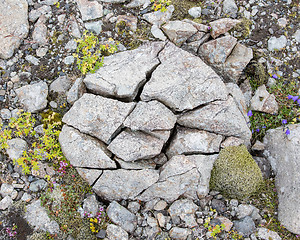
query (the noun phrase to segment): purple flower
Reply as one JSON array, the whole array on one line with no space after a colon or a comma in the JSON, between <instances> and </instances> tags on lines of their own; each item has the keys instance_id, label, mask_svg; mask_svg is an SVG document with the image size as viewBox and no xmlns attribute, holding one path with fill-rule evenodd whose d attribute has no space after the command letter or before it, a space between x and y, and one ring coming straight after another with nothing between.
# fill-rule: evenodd
<instances>
[{"instance_id":1,"label":"purple flower","mask_svg":"<svg viewBox=\"0 0 300 240\"><path fill-rule=\"evenodd\" d=\"M278 76L275 74L274 74L271 76L275 79L278 79Z\"/></svg>"},{"instance_id":2,"label":"purple flower","mask_svg":"<svg viewBox=\"0 0 300 240\"><path fill-rule=\"evenodd\" d=\"M288 99L292 99L295 103L296 102L296 100L299 105L298 99L299 101L299 96L288 95Z\"/></svg>"},{"instance_id":3,"label":"purple flower","mask_svg":"<svg viewBox=\"0 0 300 240\"><path fill-rule=\"evenodd\" d=\"M287 124L287 120L283 119L282 122L282 124Z\"/></svg>"},{"instance_id":4,"label":"purple flower","mask_svg":"<svg viewBox=\"0 0 300 240\"><path fill-rule=\"evenodd\" d=\"M207 29L210 30L211 30L211 27L209 25Z\"/></svg>"},{"instance_id":5,"label":"purple flower","mask_svg":"<svg viewBox=\"0 0 300 240\"><path fill-rule=\"evenodd\" d=\"M298 99L297 102L300 107L300 99Z\"/></svg>"},{"instance_id":6,"label":"purple flower","mask_svg":"<svg viewBox=\"0 0 300 240\"><path fill-rule=\"evenodd\" d=\"M267 127L264 125L261 127L264 129Z\"/></svg>"},{"instance_id":7,"label":"purple flower","mask_svg":"<svg viewBox=\"0 0 300 240\"><path fill-rule=\"evenodd\" d=\"M249 110L247 114L248 118L249 117L253 116L253 114L251 110Z\"/></svg>"},{"instance_id":8,"label":"purple flower","mask_svg":"<svg viewBox=\"0 0 300 240\"><path fill-rule=\"evenodd\" d=\"M288 128L285 132L286 135L289 135L290 134L290 130Z\"/></svg>"},{"instance_id":9,"label":"purple flower","mask_svg":"<svg viewBox=\"0 0 300 240\"><path fill-rule=\"evenodd\" d=\"M256 132L259 132L260 131L259 127L257 130L256 128Z\"/></svg>"}]
</instances>

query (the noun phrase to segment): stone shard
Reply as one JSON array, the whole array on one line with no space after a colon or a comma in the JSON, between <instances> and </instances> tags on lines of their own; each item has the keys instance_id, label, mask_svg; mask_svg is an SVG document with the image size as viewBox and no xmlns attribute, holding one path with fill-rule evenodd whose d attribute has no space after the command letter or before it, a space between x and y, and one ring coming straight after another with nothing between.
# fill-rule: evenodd
<instances>
[{"instance_id":1,"label":"stone shard","mask_svg":"<svg viewBox=\"0 0 300 240\"><path fill-rule=\"evenodd\" d=\"M278 209L278 216L279 220L287 229L295 234L300 234L300 174L299 170L300 162L300 124L292 125L287 125L291 133L287 136L282 127L274 129L268 130L264 138L265 149L264 154L271 164L272 168L276 175L275 178L279 202Z\"/></svg>"},{"instance_id":2,"label":"stone shard","mask_svg":"<svg viewBox=\"0 0 300 240\"><path fill-rule=\"evenodd\" d=\"M223 100L227 99L227 91L225 85L219 76L199 58L175 46L174 44L168 43L159 55L160 62L162 62L153 73L151 79L146 84L141 95L141 99L147 101L155 99L163 103L167 106L176 111L182 111L192 109L201 105L217 100Z\"/></svg>"},{"instance_id":3,"label":"stone shard","mask_svg":"<svg viewBox=\"0 0 300 240\"><path fill-rule=\"evenodd\" d=\"M97 169L91 169L79 168L77 167L76 169L79 174L84 180L88 182L89 185L93 185L93 184L99 177L102 173L104 171Z\"/></svg>"},{"instance_id":4,"label":"stone shard","mask_svg":"<svg viewBox=\"0 0 300 240\"><path fill-rule=\"evenodd\" d=\"M192 24L177 20L175 21L170 21L166 24L162 26L162 29L164 32L172 42L178 46L180 46L189 38L196 33L197 33L197 30Z\"/></svg>"},{"instance_id":5,"label":"stone shard","mask_svg":"<svg viewBox=\"0 0 300 240\"><path fill-rule=\"evenodd\" d=\"M215 153L219 152L220 147L223 137L219 135L200 130L178 127L177 132L175 136L172 140L168 149L166 153L168 156L170 158L176 155L187 154L210 153Z\"/></svg>"},{"instance_id":6,"label":"stone shard","mask_svg":"<svg viewBox=\"0 0 300 240\"><path fill-rule=\"evenodd\" d=\"M278 104L275 99L275 96L267 91L265 85L261 85L256 91L255 94L251 100L251 109L256 110L254 111L259 111L271 114L277 114L278 110Z\"/></svg>"},{"instance_id":7,"label":"stone shard","mask_svg":"<svg viewBox=\"0 0 300 240\"><path fill-rule=\"evenodd\" d=\"M165 12L157 11L149 13L143 15L143 19L152 24L152 25L156 25L159 27L163 24L169 21L172 16L172 14L175 9L173 5L170 5Z\"/></svg>"},{"instance_id":8,"label":"stone shard","mask_svg":"<svg viewBox=\"0 0 300 240\"><path fill-rule=\"evenodd\" d=\"M120 169L118 170L105 170L99 179L94 185L93 189L100 197L105 199L109 201L113 201L114 200L119 201L124 199L128 199L135 200L136 196L146 189L158 181L159 175L157 170L148 169L140 170L128 170Z\"/></svg>"},{"instance_id":9,"label":"stone shard","mask_svg":"<svg viewBox=\"0 0 300 240\"><path fill-rule=\"evenodd\" d=\"M177 199L181 196L187 197L195 200L198 199L198 196L202 196L207 194L209 190L209 186L210 174L213 164L217 157L217 155L188 155L190 156L177 155L170 159L167 163L163 165L160 172L159 181L148 188L139 196L136 198L143 201L149 201L155 198L159 198L163 199L168 202L171 202Z\"/></svg>"},{"instance_id":10,"label":"stone shard","mask_svg":"<svg viewBox=\"0 0 300 240\"><path fill-rule=\"evenodd\" d=\"M158 53L162 50L164 43L160 42L155 42L150 44L146 44L134 50L130 51L121 52L104 58L104 65L96 73L87 75L84 81L85 84L88 89L97 94L104 96L111 96L133 100L136 96L140 87L147 81L147 74L151 73L155 67L160 63L157 57Z\"/></svg>"},{"instance_id":11,"label":"stone shard","mask_svg":"<svg viewBox=\"0 0 300 240\"><path fill-rule=\"evenodd\" d=\"M61 132L59 136L59 141L61 145L62 151L63 153L73 166L78 167L98 168L102 169L111 168L116 168L116 164L110 157L110 155L107 150L105 145L97 139L82 133L75 129L66 125L64 125Z\"/></svg>"},{"instance_id":12,"label":"stone shard","mask_svg":"<svg viewBox=\"0 0 300 240\"><path fill-rule=\"evenodd\" d=\"M145 133L138 131L137 132L126 130L121 133L109 144L108 149L118 157L126 161L133 161L152 158L160 154L161 151L164 144L164 141Z\"/></svg>"},{"instance_id":13,"label":"stone shard","mask_svg":"<svg viewBox=\"0 0 300 240\"><path fill-rule=\"evenodd\" d=\"M22 39L26 38L29 30L28 15L28 4L26 0L2 0L0 3L0 20L1 18L0 25L0 58L7 59L13 56L14 50L18 48Z\"/></svg>"},{"instance_id":14,"label":"stone shard","mask_svg":"<svg viewBox=\"0 0 300 240\"><path fill-rule=\"evenodd\" d=\"M8 147L6 150L6 152L11 160L16 160L23 156L23 152L27 150L27 146L28 146L26 141L20 138L14 138L7 141Z\"/></svg>"},{"instance_id":15,"label":"stone shard","mask_svg":"<svg viewBox=\"0 0 300 240\"><path fill-rule=\"evenodd\" d=\"M116 100L105 98L100 96L96 96L92 94L85 93L79 100L75 102L71 109L64 115L62 121L71 126L79 130L80 132L88 134L97 138L106 143L109 143L111 139L116 132L121 126L125 119L135 106L135 103L124 103Z\"/></svg>"},{"instance_id":16,"label":"stone shard","mask_svg":"<svg viewBox=\"0 0 300 240\"><path fill-rule=\"evenodd\" d=\"M244 117L236 105L232 97L229 97L227 101L216 101L212 103L198 109L185 113L178 117L177 121L180 125L192 128L196 128L202 130L204 130L226 136L233 136L238 137L246 141L244 142L249 142L251 138L251 132L247 125Z\"/></svg>"},{"instance_id":17,"label":"stone shard","mask_svg":"<svg viewBox=\"0 0 300 240\"><path fill-rule=\"evenodd\" d=\"M222 34L226 33L228 31L233 28L236 24L240 23L240 20L237 20L229 18L221 18L223 19L219 19L210 23L211 29L211 35L214 39Z\"/></svg>"},{"instance_id":18,"label":"stone shard","mask_svg":"<svg viewBox=\"0 0 300 240\"><path fill-rule=\"evenodd\" d=\"M76 0L76 2L78 5L78 7L82 16L82 20L84 21L98 19L96 18L101 18L103 15L103 7L100 3L96 1L80 0Z\"/></svg>"}]
</instances>

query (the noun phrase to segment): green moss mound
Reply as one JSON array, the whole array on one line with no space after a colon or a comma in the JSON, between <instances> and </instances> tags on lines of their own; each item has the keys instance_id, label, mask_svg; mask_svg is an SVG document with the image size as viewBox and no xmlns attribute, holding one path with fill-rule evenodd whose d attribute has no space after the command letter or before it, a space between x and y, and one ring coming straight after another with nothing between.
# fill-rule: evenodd
<instances>
[{"instance_id":1,"label":"green moss mound","mask_svg":"<svg viewBox=\"0 0 300 240\"><path fill-rule=\"evenodd\" d=\"M213 169L211 173L210 188L221 192L225 196L231 198L236 198L240 200L248 198L259 190L263 183L263 179L262 174L260 169L248 151L245 145L239 146L233 146L222 149L217 160L215 161Z\"/></svg>"}]
</instances>

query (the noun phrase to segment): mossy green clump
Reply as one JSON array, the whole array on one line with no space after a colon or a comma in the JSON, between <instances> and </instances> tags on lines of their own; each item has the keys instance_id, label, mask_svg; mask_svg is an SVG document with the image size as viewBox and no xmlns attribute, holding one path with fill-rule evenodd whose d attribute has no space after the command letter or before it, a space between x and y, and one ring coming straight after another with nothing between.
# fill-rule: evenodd
<instances>
[{"instance_id":1,"label":"mossy green clump","mask_svg":"<svg viewBox=\"0 0 300 240\"><path fill-rule=\"evenodd\" d=\"M210 188L221 192L225 196L229 198L234 198L242 200L247 198L253 195L259 190L263 183L263 179L262 174L260 169L248 151L245 145L239 146L232 146L222 149L217 160L215 161L213 169L211 173Z\"/></svg>"},{"instance_id":2,"label":"mossy green clump","mask_svg":"<svg viewBox=\"0 0 300 240\"><path fill-rule=\"evenodd\" d=\"M193 7L202 7L202 5L203 5L201 1L183 0L171 0L171 5L173 5L175 9L172 15L171 21L172 20L182 20L185 18L193 18L188 14L188 10Z\"/></svg>"},{"instance_id":3,"label":"mossy green clump","mask_svg":"<svg viewBox=\"0 0 300 240\"><path fill-rule=\"evenodd\" d=\"M256 61L252 61L247 67L245 70L245 72L249 78L252 90L254 91L260 86L267 83L269 75L268 74L266 69L263 64Z\"/></svg>"},{"instance_id":4,"label":"mossy green clump","mask_svg":"<svg viewBox=\"0 0 300 240\"><path fill-rule=\"evenodd\" d=\"M234 36L241 40L242 39L244 39L250 35L252 22L250 22L252 21L246 18L242 18L240 23L239 23L236 25L235 26L232 30L229 31L231 32L235 32L233 31L239 32L239 36Z\"/></svg>"}]
</instances>

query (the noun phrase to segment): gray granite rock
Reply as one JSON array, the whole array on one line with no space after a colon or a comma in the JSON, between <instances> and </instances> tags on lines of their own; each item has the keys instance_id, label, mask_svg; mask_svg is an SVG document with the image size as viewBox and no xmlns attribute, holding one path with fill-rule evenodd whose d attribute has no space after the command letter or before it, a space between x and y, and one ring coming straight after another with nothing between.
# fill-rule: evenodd
<instances>
[{"instance_id":1,"label":"gray granite rock","mask_svg":"<svg viewBox=\"0 0 300 240\"><path fill-rule=\"evenodd\" d=\"M86 91L85 84L84 86L83 79L81 78L77 78L72 86L67 93L67 102L71 104L75 104L73 103L79 99L79 98L83 96L83 95Z\"/></svg>"},{"instance_id":2,"label":"gray granite rock","mask_svg":"<svg viewBox=\"0 0 300 240\"><path fill-rule=\"evenodd\" d=\"M14 186L11 184L6 183L2 183L1 186L0 193L2 197L5 197L11 195L14 189Z\"/></svg>"},{"instance_id":3,"label":"gray granite rock","mask_svg":"<svg viewBox=\"0 0 300 240\"><path fill-rule=\"evenodd\" d=\"M79 168L77 167L76 169L79 174L89 185L93 185L94 183L99 177L103 172L103 170L95 169L91 169Z\"/></svg>"},{"instance_id":4,"label":"gray granite rock","mask_svg":"<svg viewBox=\"0 0 300 240\"><path fill-rule=\"evenodd\" d=\"M279 234L266 228L260 227L259 229L258 227L257 236L258 238L264 240L271 240L269 239L275 240L279 240L283 239L278 235Z\"/></svg>"},{"instance_id":5,"label":"gray granite rock","mask_svg":"<svg viewBox=\"0 0 300 240\"><path fill-rule=\"evenodd\" d=\"M211 29L211 35L214 39L222 34L226 33L227 32L231 29L237 24L241 21L228 18L223 18L214 21L210 23Z\"/></svg>"},{"instance_id":6,"label":"gray granite rock","mask_svg":"<svg viewBox=\"0 0 300 240\"><path fill-rule=\"evenodd\" d=\"M155 42L150 44L146 44L134 50L130 51L121 52L104 58L104 65L96 73L87 75L84 81L87 88L93 92L105 96L111 96L133 100L136 96L140 87L146 82L146 76L153 71L153 70L159 63L157 56L163 47L164 43Z\"/></svg>"},{"instance_id":7,"label":"gray granite rock","mask_svg":"<svg viewBox=\"0 0 300 240\"><path fill-rule=\"evenodd\" d=\"M271 114L277 114L278 110L278 104L276 101L274 94L270 94L266 89L266 87L267 86L263 85L256 90L255 94L251 100L251 109L257 111L263 112Z\"/></svg>"},{"instance_id":8,"label":"gray granite rock","mask_svg":"<svg viewBox=\"0 0 300 240\"><path fill-rule=\"evenodd\" d=\"M141 99L147 101L155 99L163 103L167 106L176 111L182 111L192 109L206 103L220 99L225 100L227 97L227 91L225 86L220 77L208 66L199 58L181 49L170 43L168 43L159 56L161 63L153 73L151 79L146 84L141 95Z\"/></svg>"},{"instance_id":9,"label":"gray granite rock","mask_svg":"<svg viewBox=\"0 0 300 240\"><path fill-rule=\"evenodd\" d=\"M107 150L105 145L97 139L85 134L81 133L77 130L71 127L64 125L61 132L59 136L59 141L64 155L70 162L74 167L89 168L96 168L101 169L116 168L115 162L110 158L111 154Z\"/></svg>"},{"instance_id":10,"label":"gray granite rock","mask_svg":"<svg viewBox=\"0 0 300 240\"><path fill-rule=\"evenodd\" d=\"M83 211L90 215L92 217L96 217L97 213L99 210L99 202L97 200L95 195L88 195L83 201Z\"/></svg>"},{"instance_id":11,"label":"gray granite rock","mask_svg":"<svg viewBox=\"0 0 300 240\"><path fill-rule=\"evenodd\" d=\"M120 227L116 225L112 224L108 224L110 225L107 225L106 234L107 232L107 238L110 240L128 240L128 233Z\"/></svg>"},{"instance_id":12,"label":"gray granite rock","mask_svg":"<svg viewBox=\"0 0 300 240\"><path fill-rule=\"evenodd\" d=\"M201 15L201 7L193 7L189 9L188 12L191 17L195 18L199 18Z\"/></svg>"},{"instance_id":13,"label":"gray granite rock","mask_svg":"<svg viewBox=\"0 0 300 240\"><path fill-rule=\"evenodd\" d=\"M172 239L177 240L186 240L188 236L188 234L189 236L192 232L193 231L187 228L184 228L174 227L170 230L169 234Z\"/></svg>"},{"instance_id":14,"label":"gray granite rock","mask_svg":"<svg viewBox=\"0 0 300 240\"><path fill-rule=\"evenodd\" d=\"M33 30L32 37L33 41L38 44L43 45L47 44L48 40L47 35L48 32L46 24L47 19L46 18L44 15L41 15L39 18L39 19L35 25L34 32Z\"/></svg>"},{"instance_id":15,"label":"gray granite rock","mask_svg":"<svg viewBox=\"0 0 300 240\"><path fill-rule=\"evenodd\" d=\"M13 203L13 201L11 197L9 196L5 196L0 202L0 210L5 210L10 207Z\"/></svg>"},{"instance_id":16,"label":"gray granite rock","mask_svg":"<svg viewBox=\"0 0 300 240\"><path fill-rule=\"evenodd\" d=\"M150 0L132 0L131 2L126 5L125 6L125 7L130 8L142 7L145 8L149 5L151 4Z\"/></svg>"},{"instance_id":17,"label":"gray granite rock","mask_svg":"<svg viewBox=\"0 0 300 240\"><path fill-rule=\"evenodd\" d=\"M15 91L21 104L23 105L26 111L31 112L37 112L44 109L47 105L48 87L46 83L41 81L39 82L31 85L27 85L17 89Z\"/></svg>"},{"instance_id":18,"label":"gray granite rock","mask_svg":"<svg viewBox=\"0 0 300 240\"><path fill-rule=\"evenodd\" d=\"M14 160L21 158L23 154L23 152L27 150L27 142L24 140L20 138L14 138L12 139L7 141L8 146L8 150L7 148L6 151L10 159L16 159Z\"/></svg>"},{"instance_id":19,"label":"gray granite rock","mask_svg":"<svg viewBox=\"0 0 300 240\"><path fill-rule=\"evenodd\" d=\"M285 47L286 47L287 42L287 38L283 35L278 38L274 37L274 36L269 39L268 42L268 50L271 51L277 50L281 50Z\"/></svg>"},{"instance_id":20,"label":"gray granite rock","mask_svg":"<svg viewBox=\"0 0 300 240\"><path fill-rule=\"evenodd\" d=\"M45 188L49 185L48 184L44 179L38 179L38 180L31 182L29 188L30 191L35 192L41 191L45 189L47 189Z\"/></svg>"},{"instance_id":21,"label":"gray granite rock","mask_svg":"<svg viewBox=\"0 0 300 240\"><path fill-rule=\"evenodd\" d=\"M173 5L171 5L167 7L167 11L164 12L158 11L147 13L143 15L143 19L152 24L152 25L156 25L159 27L166 22L167 22L170 20L175 9Z\"/></svg>"},{"instance_id":22,"label":"gray granite rock","mask_svg":"<svg viewBox=\"0 0 300 240\"><path fill-rule=\"evenodd\" d=\"M152 25L151 30L152 35L156 38L160 40L165 41L167 38L164 34L162 30L156 25Z\"/></svg>"},{"instance_id":23,"label":"gray granite rock","mask_svg":"<svg viewBox=\"0 0 300 240\"><path fill-rule=\"evenodd\" d=\"M234 221L234 226L237 232L241 234L245 237L249 237L256 229L255 224L251 217L249 216L247 216L237 221Z\"/></svg>"},{"instance_id":24,"label":"gray granite rock","mask_svg":"<svg viewBox=\"0 0 300 240\"><path fill-rule=\"evenodd\" d=\"M85 93L79 100L75 102L71 109L64 115L62 121L71 126L79 130L80 132L88 134L97 138L106 143L109 143L112 137L118 130L127 116L131 112L135 105L135 103L124 103L116 100L105 98L100 96L96 96L92 94Z\"/></svg>"},{"instance_id":25,"label":"gray granite rock","mask_svg":"<svg viewBox=\"0 0 300 240\"><path fill-rule=\"evenodd\" d=\"M70 88L72 83L72 80L66 76L60 76L50 84L49 89L50 93L52 91L56 93L63 94L67 92Z\"/></svg>"},{"instance_id":26,"label":"gray granite rock","mask_svg":"<svg viewBox=\"0 0 300 240\"><path fill-rule=\"evenodd\" d=\"M76 0L76 2L80 11L81 15L83 21L92 20L99 18L101 18L103 15L103 7L100 3L96 1L80 0Z\"/></svg>"},{"instance_id":27,"label":"gray granite rock","mask_svg":"<svg viewBox=\"0 0 300 240\"><path fill-rule=\"evenodd\" d=\"M137 225L137 221L136 216L115 201L111 202L107 209L107 215L111 221L115 224L120 226L121 228L130 233L133 233Z\"/></svg>"},{"instance_id":28,"label":"gray granite rock","mask_svg":"<svg viewBox=\"0 0 300 240\"><path fill-rule=\"evenodd\" d=\"M223 3L223 13L230 16L231 17L235 18L237 16L238 8L234 0L224 0Z\"/></svg>"},{"instance_id":29,"label":"gray granite rock","mask_svg":"<svg viewBox=\"0 0 300 240\"><path fill-rule=\"evenodd\" d=\"M93 32L97 34L97 35L101 33L102 29L103 23L100 19L99 21L91 22L89 22L85 23L85 28L88 30Z\"/></svg>"},{"instance_id":30,"label":"gray granite rock","mask_svg":"<svg viewBox=\"0 0 300 240\"><path fill-rule=\"evenodd\" d=\"M157 171L149 169L141 170L128 170L120 169L118 170L105 170L99 179L94 185L93 189L100 197L110 201L116 200L117 201L124 199L135 199L135 197L150 186L157 182L159 175Z\"/></svg>"}]
</instances>

